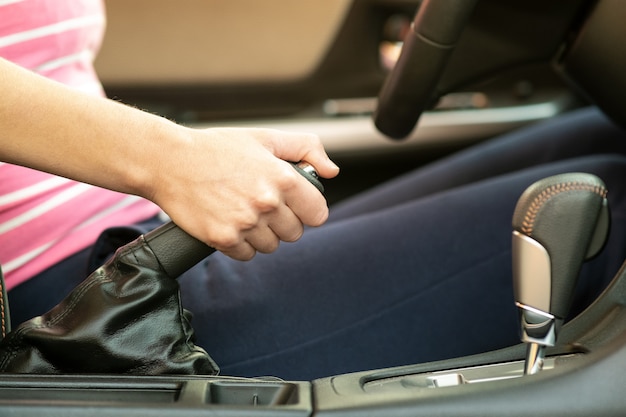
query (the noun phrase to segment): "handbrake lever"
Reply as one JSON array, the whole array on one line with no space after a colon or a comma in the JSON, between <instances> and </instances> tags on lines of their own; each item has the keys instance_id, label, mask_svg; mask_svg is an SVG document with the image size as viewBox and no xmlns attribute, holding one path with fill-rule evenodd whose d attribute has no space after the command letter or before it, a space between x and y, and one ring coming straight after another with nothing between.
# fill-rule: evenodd
<instances>
[{"instance_id":1,"label":"handbrake lever","mask_svg":"<svg viewBox=\"0 0 626 417\"><path fill-rule=\"evenodd\" d=\"M531 185L519 199L513 215L513 239L512 243L513 283L516 304L520 312L522 341L528 344L525 368L525 374L533 374L541 370L546 347L555 345L558 332L571 307L575 288L582 263L599 253L607 238L610 219L605 185L597 176L585 173L567 173L546 178Z\"/></svg>"},{"instance_id":2,"label":"handbrake lever","mask_svg":"<svg viewBox=\"0 0 626 417\"><path fill-rule=\"evenodd\" d=\"M215 249L207 245L189 234L170 221L145 234L143 237L153 252L168 276L176 278L202 260L216 251ZM313 166L305 162L292 163L293 167L322 193L324 192L324 188Z\"/></svg>"}]
</instances>

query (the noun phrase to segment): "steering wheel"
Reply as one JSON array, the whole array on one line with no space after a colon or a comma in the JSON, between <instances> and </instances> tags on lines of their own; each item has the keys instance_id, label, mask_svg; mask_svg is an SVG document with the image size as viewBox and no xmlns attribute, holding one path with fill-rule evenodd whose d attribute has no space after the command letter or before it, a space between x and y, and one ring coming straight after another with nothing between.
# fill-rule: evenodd
<instances>
[{"instance_id":1,"label":"steering wheel","mask_svg":"<svg viewBox=\"0 0 626 417\"><path fill-rule=\"evenodd\" d=\"M393 139L402 139L409 135L415 126L422 112L433 104L433 93L450 56L478 0L424 0L417 11L411 29L405 37L400 57L385 82L379 94L377 108L374 114L374 122L379 131Z\"/></svg>"}]
</instances>

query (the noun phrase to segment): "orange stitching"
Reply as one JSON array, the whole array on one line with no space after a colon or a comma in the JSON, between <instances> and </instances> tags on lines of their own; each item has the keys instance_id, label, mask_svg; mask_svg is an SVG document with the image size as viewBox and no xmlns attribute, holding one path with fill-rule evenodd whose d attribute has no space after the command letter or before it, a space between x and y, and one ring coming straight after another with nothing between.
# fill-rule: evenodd
<instances>
[{"instance_id":1,"label":"orange stitching","mask_svg":"<svg viewBox=\"0 0 626 417\"><path fill-rule=\"evenodd\" d=\"M554 184L540 193L532 202L526 214L522 223L521 231L527 235L531 235L533 230L537 214L543 204L552 197L560 193L570 191L589 191L599 195L599 196L606 199L607 189L599 185L594 185L586 183L574 182Z\"/></svg>"}]
</instances>

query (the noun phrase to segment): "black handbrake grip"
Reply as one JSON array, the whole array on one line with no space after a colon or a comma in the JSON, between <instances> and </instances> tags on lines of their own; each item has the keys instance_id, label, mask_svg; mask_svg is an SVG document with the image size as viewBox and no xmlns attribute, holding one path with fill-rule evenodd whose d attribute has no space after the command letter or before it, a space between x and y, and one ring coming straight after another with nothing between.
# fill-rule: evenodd
<instances>
[{"instance_id":1,"label":"black handbrake grip","mask_svg":"<svg viewBox=\"0 0 626 417\"><path fill-rule=\"evenodd\" d=\"M215 252L215 249L207 245L203 242L190 235L175 224L170 221L143 235L143 238L154 254L169 277L176 278L205 258ZM304 162L292 164L297 171L316 187L323 194L324 188L320 181L316 172L312 166Z\"/></svg>"}]
</instances>

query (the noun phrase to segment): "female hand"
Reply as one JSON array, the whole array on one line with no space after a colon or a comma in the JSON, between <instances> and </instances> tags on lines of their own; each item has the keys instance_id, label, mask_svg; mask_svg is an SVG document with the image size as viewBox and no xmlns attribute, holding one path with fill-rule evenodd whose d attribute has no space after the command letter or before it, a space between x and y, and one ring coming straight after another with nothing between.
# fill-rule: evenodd
<instances>
[{"instance_id":1,"label":"female hand","mask_svg":"<svg viewBox=\"0 0 626 417\"><path fill-rule=\"evenodd\" d=\"M159 174L150 198L164 210L176 224L195 237L231 257L240 260L250 260L257 252L272 253L281 241L294 242L302 236L304 226L318 226L324 223L329 215L324 196L286 161L306 161L314 167L322 178L331 178L338 174L339 169L327 156L318 137L310 134L290 133L267 129L221 128L198 130L184 128L189 138L171 154L165 154L156 170Z\"/></svg>"}]
</instances>

